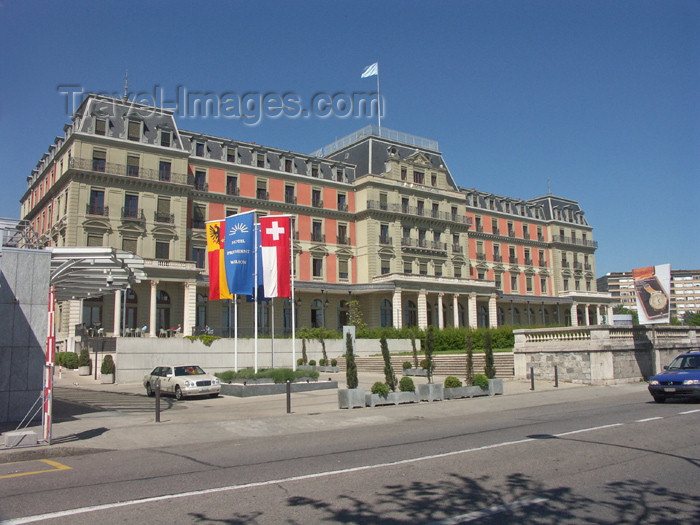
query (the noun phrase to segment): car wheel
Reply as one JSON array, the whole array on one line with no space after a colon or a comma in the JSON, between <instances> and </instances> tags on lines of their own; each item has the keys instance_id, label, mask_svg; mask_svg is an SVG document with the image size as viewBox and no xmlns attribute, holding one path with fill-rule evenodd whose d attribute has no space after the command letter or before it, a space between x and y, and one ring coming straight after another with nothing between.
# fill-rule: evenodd
<instances>
[{"instance_id":1,"label":"car wheel","mask_svg":"<svg viewBox=\"0 0 700 525\"><path fill-rule=\"evenodd\" d=\"M177 400L181 400L183 399L183 395L180 386L176 386L175 389L175 397Z\"/></svg>"},{"instance_id":2,"label":"car wheel","mask_svg":"<svg viewBox=\"0 0 700 525\"><path fill-rule=\"evenodd\" d=\"M148 397L152 397L156 394L155 393L151 387L151 385L152 384L148 383L146 385L146 392Z\"/></svg>"},{"instance_id":3,"label":"car wheel","mask_svg":"<svg viewBox=\"0 0 700 525\"><path fill-rule=\"evenodd\" d=\"M664 403L666 400L667 399L663 396L653 396L654 401L657 403Z\"/></svg>"}]
</instances>

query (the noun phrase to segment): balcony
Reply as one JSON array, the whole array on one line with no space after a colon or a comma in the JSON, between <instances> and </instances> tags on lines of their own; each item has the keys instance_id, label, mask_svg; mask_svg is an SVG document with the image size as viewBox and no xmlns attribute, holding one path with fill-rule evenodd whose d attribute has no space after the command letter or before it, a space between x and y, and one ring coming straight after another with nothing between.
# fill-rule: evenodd
<instances>
[{"instance_id":1,"label":"balcony","mask_svg":"<svg viewBox=\"0 0 700 525\"><path fill-rule=\"evenodd\" d=\"M486 254L482 253L477 253L476 255L476 259L479 261L486 261Z\"/></svg>"},{"instance_id":2,"label":"balcony","mask_svg":"<svg viewBox=\"0 0 700 525\"><path fill-rule=\"evenodd\" d=\"M450 212L439 212L435 215L426 213L424 208L419 208L401 204L389 204L381 201L371 200L367 200L367 210L377 210L386 211L399 214L421 216L426 216L430 215L433 218L450 222L471 226L472 222L471 218L454 214Z\"/></svg>"},{"instance_id":3,"label":"balcony","mask_svg":"<svg viewBox=\"0 0 700 525\"><path fill-rule=\"evenodd\" d=\"M379 238L379 244L386 245L391 245L393 244L392 239L390 236L386 235L380 235Z\"/></svg>"},{"instance_id":4,"label":"balcony","mask_svg":"<svg viewBox=\"0 0 700 525\"><path fill-rule=\"evenodd\" d=\"M452 247L452 252L456 254L458 253L461 254L462 252L462 247L458 244L454 244L453 242Z\"/></svg>"},{"instance_id":5,"label":"balcony","mask_svg":"<svg viewBox=\"0 0 700 525\"><path fill-rule=\"evenodd\" d=\"M191 222L191 228L194 229L205 229L205 220L203 219L197 219L193 218Z\"/></svg>"},{"instance_id":6,"label":"balcony","mask_svg":"<svg viewBox=\"0 0 700 525\"><path fill-rule=\"evenodd\" d=\"M297 204L297 198L295 195L291 194L285 194L285 203L288 204Z\"/></svg>"},{"instance_id":7,"label":"balcony","mask_svg":"<svg viewBox=\"0 0 700 525\"><path fill-rule=\"evenodd\" d=\"M256 192L256 199L261 200L268 201L269 199L269 194L266 190L258 189Z\"/></svg>"},{"instance_id":8,"label":"balcony","mask_svg":"<svg viewBox=\"0 0 700 525\"><path fill-rule=\"evenodd\" d=\"M494 254L494 262L503 262L503 257L499 254Z\"/></svg>"},{"instance_id":9,"label":"balcony","mask_svg":"<svg viewBox=\"0 0 700 525\"><path fill-rule=\"evenodd\" d=\"M322 234L318 232L312 232L311 235L311 241L314 242L318 242L325 243L326 241L325 235Z\"/></svg>"},{"instance_id":10,"label":"balcony","mask_svg":"<svg viewBox=\"0 0 700 525\"><path fill-rule=\"evenodd\" d=\"M319 198L314 198L316 199L312 199L312 207L317 208L323 208L324 206L323 200Z\"/></svg>"},{"instance_id":11,"label":"balcony","mask_svg":"<svg viewBox=\"0 0 700 525\"><path fill-rule=\"evenodd\" d=\"M349 245L350 243L350 241L348 236L344 236L338 235L337 238L337 244L342 245Z\"/></svg>"},{"instance_id":12,"label":"balcony","mask_svg":"<svg viewBox=\"0 0 700 525\"><path fill-rule=\"evenodd\" d=\"M156 211L155 213L154 211L154 222L172 224L174 224L174 214Z\"/></svg>"},{"instance_id":13,"label":"balcony","mask_svg":"<svg viewBox=\"0 0 700 525\"><path fill-rule=\"evenodd\" d=\"M590 241L590 240L574 238L566 236L554 235L552 238L552 242L557 243L570 244L592 248L597 248L598 246L597 241Z\"/></svg>"},{"instance_id":14,"label":"balcony","mask_svg":"<svg viewBox=\"0 0 700 525\"><path fill-rule=\"evenodd\" d=\"M348 207L347 203L338 203L338 211L346 212L348 211Z\"/></svg>"},{"instance_id":15,"label":"balcony","mask_svg":"<svg viewBox=\"0 0 700 525\"><path fill-rule=\"evenodd\" d=\"M517 264L518 262L517 257L515 256L510 256L509 259L509 263L512 264Z\"/></svg>"},{"instance_id":16,"label":"balcony","mask_svg":"<svg viewBox=\"0 0 700 525\"><path fill-rule=\"evenodd\" d=\"M86 204L86 215L102 216L106 217L109 216L109 207L99 204Z\"/></svg>"},{"instance_id":17,"label":"balcony","mask_svg":"<svg viewBox=\"0 0 700 525\"><path fill-rule=\"evenodd\" d=\"M121 219L126 220L145 221L145 217L143 211L143 209L131 207L121 207Z\"/></svg>"},{"instance_id":18,"label":"balcony","mask_svg":"<svg viewBox=\"0 0 700 525\"><path fill-rule=\"evenodd\" d=\"M533 265L533 260L530 258L525 258L525 264L531 266Z\"/></svg>"},{"instance_id":19,"label":"balcony","mask_svg":"<svg viewBox=\"0 0 700 525\"><path fill-rule=\"evenodd\" d=\"M226 190L226 195L234 196L238 196L239 194L239 188L235 186L229 185L227 185Z\"/></svg>"},{"instance_id":20,"label":"balcony","mask_svg":"<svg viewBox=\"0 0 700 525\"><path fill-rule=\"evenodd\" d=\"M186 174L180 173L168 173L166 178L159 170L150 169L122 164L107 162L101 159L72 158L68 166L73 169L98 172L112 175L125 176L147 180L168 182L176 184L187 184L187 178Z\"/></svg>"}]
</instances>

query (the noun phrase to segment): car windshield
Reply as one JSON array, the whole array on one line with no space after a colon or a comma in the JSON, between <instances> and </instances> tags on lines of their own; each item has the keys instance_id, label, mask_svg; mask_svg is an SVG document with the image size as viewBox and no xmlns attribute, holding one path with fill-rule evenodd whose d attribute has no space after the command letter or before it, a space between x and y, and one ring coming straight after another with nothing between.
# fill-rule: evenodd
<instances>
[{"instance_id":1,"label":"car windshield","mask_svg":"<svg viewBox=\"0 0 700 525\"><path fill-rule=\"evenodd\" d=\"M679 356L668 366L668 370L675 370L700 369L700 356Z\"/></svg>"},{"instance_id":2,"label":"car windshield","mask_svg":"<svg viewBox=\"0 0 700 525\"><path fill-rule=\"evenodd\" d=\"M206 374L200 367L195 365L196 366L179 366L175 367L175 376L199 375Z\"/></svg>"}]
</instances>

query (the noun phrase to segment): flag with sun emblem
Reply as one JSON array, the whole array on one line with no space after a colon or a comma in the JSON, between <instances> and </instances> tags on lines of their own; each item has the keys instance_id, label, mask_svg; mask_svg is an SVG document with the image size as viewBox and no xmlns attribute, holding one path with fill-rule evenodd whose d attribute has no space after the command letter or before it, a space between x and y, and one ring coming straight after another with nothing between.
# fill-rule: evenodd
<instances>
[{"instance_id":1,"label":"flag with sun emblem","mask_svg":"<svg viewBox=\"0 0 700 525\"><path fill-rule=\"evenodd\" d=\"M229 292L226 280L224 262L224 241L225 221L211 221L206 223L207 241L209 284L209 300L232 299L232 294Z\"/></svg>"},{"instance_id":2,"label":"flag with sun emblem","mask_svg":"<svg viewBox=\"0 0 700 525\"><path fill-rule=\"evenodd\" d=\"M224 248L224 256L228 289L232 294L253 295L255 279L255 227L254 223L255 215L254 211L253 211L227 217L225 223Z\"/></svg>"}]
</instances>

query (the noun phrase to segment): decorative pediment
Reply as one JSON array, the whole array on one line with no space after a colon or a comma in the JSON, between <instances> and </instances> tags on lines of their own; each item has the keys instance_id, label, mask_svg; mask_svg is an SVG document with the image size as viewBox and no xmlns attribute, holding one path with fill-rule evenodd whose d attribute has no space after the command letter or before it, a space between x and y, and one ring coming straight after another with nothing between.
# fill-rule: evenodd
<instances>
[{"instance_id":1,"label":"decorative pediment","mask_svg":"<svg viewBox=\"0 0 700 525\"><path fill-rule=\"evenodd\" d=\"M169 238L169 239L177 237L177 233L175 229L170 227L164 226L155 226L151 231L152 235L156 237L163 238ZM206 234L204 229L200 231L193 232L191 238L198 241L206 242Z\"/></svg>"},{"instance_id":2,"label":"decorative pediment","mask_svg":"<svg viewBox=\"0 0 700 525\"><path fill-rule=\"evenodd\" d=\"M431 167L431 162L429 157L420 151L417 151L412 154L406 157L405 161L418 165L427 167Z\"/></svg>"},{"instance_id":3,"label":"decorative pediment","mask_svg":"<svg viewBox=\"0 0 700 525\"><path fill-rule=\"evenodd\" d=\"M83 224L83 228L87 230L103 232L111 232L111 227L109 221L101 219L92 218L84 221Z\"/></svg>"}]
</instances>

